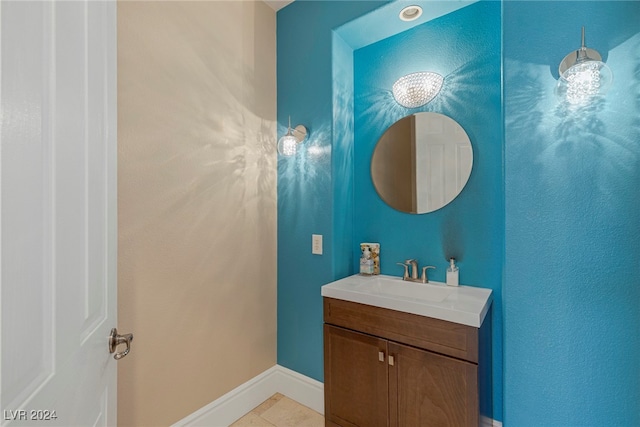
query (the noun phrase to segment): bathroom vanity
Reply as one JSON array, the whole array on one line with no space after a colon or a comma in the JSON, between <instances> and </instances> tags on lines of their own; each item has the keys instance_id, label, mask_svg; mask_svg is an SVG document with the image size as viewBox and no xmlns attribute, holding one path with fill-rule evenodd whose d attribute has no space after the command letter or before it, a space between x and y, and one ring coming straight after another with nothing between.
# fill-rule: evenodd
<instances>
[{"instance_id":1,"label":"bathroom vanity","mask_svg":"<svg viewBox=\"0 0 640 427\"><path fill-rule=\"evenodd\" d=\"M491 290L464 286L453 288L437 283L420 284L405 282L398 278L387 276L351 276L323 286L324 322L325 419L327 426L359 427L392 426L477 427L481 420L480 407L486 408L485 415L490 417L491 405Z\"/></svg>"}]
</instances>

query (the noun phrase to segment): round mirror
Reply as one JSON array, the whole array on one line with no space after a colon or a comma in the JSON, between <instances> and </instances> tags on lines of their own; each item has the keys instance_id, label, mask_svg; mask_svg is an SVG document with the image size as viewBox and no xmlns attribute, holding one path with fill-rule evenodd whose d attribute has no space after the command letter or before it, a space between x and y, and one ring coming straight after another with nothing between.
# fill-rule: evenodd
<instances>
[{"instance_id":1,"label":"round mirror","mask_svg":"<svg viewBox=\"0 0 640 427\"><path fill-rule=\"evenodd\" d=\"M371 171L374 187L381 198L390 206L400 211L417 214L432 212L441 208L451 202L462 190L469 178L472 169L473 155L471 144L468 136L462 127L454 120L447 116L431 112L421 112L400 119L388 128L377 143L371 162Z\"/></svg>"}]
</instances>

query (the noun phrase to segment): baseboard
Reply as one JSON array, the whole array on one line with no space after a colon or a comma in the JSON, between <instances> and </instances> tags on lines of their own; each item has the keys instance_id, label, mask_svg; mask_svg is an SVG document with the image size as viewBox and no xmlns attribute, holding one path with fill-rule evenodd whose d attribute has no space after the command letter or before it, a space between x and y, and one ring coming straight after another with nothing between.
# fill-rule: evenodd
<instances>
[{"instance_id":1,"label":"baseboard","mask_svg":"<svg viewBox=\"0 0 640 427\"><path fill-rule=\"evenodd\" d=\"M271 368L174 424L172 427L194 427L198 426L217 427L227 427L274 394L280 393L322 414L324 413L324 388L322 383L279 365L275 365Z\"/></svg>"},{"instance_id":2,"label":"baseboard","mask_svg":"<svg viewBox=\"0 0 640 427\"><path fill-rule=\"evenodd\" d=\"M282 366L276 365L278 374L277 379L278 392L314 410L319 413L324 415L324 384L318 381Z\"/></svg>"},{"instance_id":3,"label":"baseboard","mask_svg":"<svg viewBox=\"0 0 640 427\"><path fill-rule=\"evenodd\" d=\"M243 384L221 397L172 425L172 427L194 427L198 426L215 427L227 427L274 394L280 393L324 415L324 387L323 383L279 365L276 365L266 371ZM486 417L482 417L480 427L502 427L502 423Z\"/></svg>"},{"instance_id":4,"label":"baseboard","mask_svg":"<svg viewBox=\"0 0 640 427\"><path fill-rule=\"evenodd\" d=\"M500 422L484 416L481 416L480 421L480 427L502 427L502 423Z\"/></svg>"}]
</instances>

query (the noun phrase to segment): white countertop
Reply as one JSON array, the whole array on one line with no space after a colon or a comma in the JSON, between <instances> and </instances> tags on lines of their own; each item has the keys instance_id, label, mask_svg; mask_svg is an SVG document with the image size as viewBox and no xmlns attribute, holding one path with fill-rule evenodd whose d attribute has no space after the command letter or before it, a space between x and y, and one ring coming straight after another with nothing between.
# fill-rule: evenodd
<instances>
[{"instance_id":1,"label":"white countertop","mask_svg":"<svg viewBox=\"0 0 640 427\"><path fill-rule=\"evenodd\" d=\"M369 276L353 275L322 286L321 291L322 296L415 314L479 328L483 321L492 301L492 290L478 287L464 286L453 287L439 282L430 282L426 284L404 281L399 277L383 275Z\"/></svg>"}]
</instances>

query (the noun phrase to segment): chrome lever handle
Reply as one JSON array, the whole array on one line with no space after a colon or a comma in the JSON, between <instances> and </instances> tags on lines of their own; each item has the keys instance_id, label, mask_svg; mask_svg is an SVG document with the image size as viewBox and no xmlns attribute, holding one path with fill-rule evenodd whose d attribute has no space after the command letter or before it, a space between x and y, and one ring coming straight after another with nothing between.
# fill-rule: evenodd
<instances>
[{"instance_id":1,"label":"chrome lever handle","mask_svg":"<svg viewBox=\"0 0 640 427\"><path fill-rule=\"evenodd\" d=\"M436 269L436 267L434 266L424 266L422 270L422 281L423 283L427 283L429 282L427 274L427 269Z\"/></svg>"},{"instance_id":2,"label":"chrome lever handle","mask_svg":"<svg viewBox=\"0 0 640 427\"><path fill-rule=\"evenodd\" d=\"M118 333L117 328L112 328L109 338L109 352L114 354L114 359L119 360L123 358L129 354L131 347L131 342L133 339L133 334L129 333L130 334L120 335ZM122 352L116 352L117 347L121 344L126 344L126 349Z\"/></svg>"}]
</instances>

